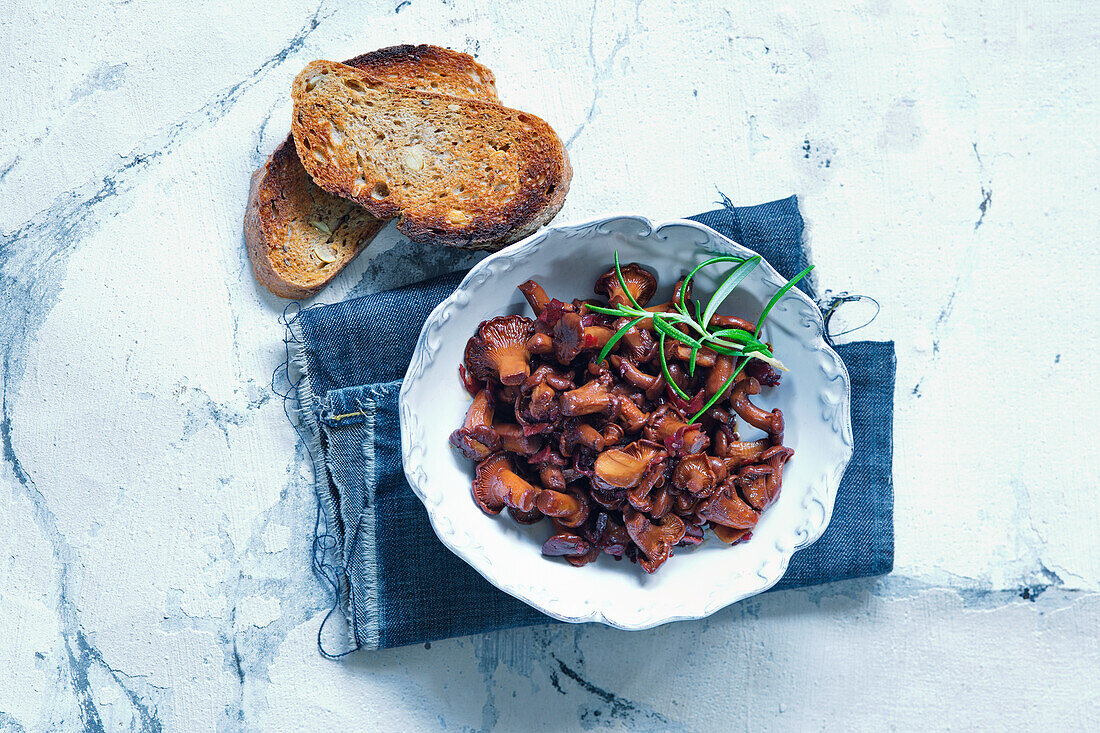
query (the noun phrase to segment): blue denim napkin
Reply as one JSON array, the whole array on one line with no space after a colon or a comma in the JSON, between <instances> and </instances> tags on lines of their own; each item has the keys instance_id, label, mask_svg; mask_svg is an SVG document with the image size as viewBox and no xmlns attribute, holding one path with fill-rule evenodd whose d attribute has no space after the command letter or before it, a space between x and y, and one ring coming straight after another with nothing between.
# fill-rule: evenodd
<instances>
[{"instance_id":1,"label":"blue denim napkin","mask_svg":"<svg viewBox=\"0 0 1100 733\"><path fill-rule=\"evenodd\" d=\"M290 323L290 341L297 346L299 416L313 459L321 511L314 560L316 570L337 592L336 606L344 610L349 626L349 650L386 648L525 625L557 622L495 588L438 542L423 507L406 482L402 468L397 398L419 332L429 312L458 286L463 272L341 303L302 310ZM893 342L856 342L834 347L847 364L852 384L853 458L841 483L829 528L817 542L795 554L785 575L773 591L888 572L893 562L892 424L895 359ZM692 217L762 255L788 279L808 264L802 241L803 222L794 197L758 206L722 208ZM813 299L813 284L804 279L799 286Z\"/></svg>"}]
</instances>

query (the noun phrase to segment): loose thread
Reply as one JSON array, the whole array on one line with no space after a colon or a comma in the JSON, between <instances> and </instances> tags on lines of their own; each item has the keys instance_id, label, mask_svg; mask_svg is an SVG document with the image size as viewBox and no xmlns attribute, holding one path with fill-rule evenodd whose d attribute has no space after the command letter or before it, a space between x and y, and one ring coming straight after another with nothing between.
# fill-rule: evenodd
<instances>
[{"instance_id":1,"label":"loose thread","mask_svg":"<svg viewBox=\"0 0 1100 733\"><path fill-rule=\"evenodd\" d=\"M333 595L333 602L317 631L317 643L319 651L326 659L337 659L358 650L359 644L345 651L333 654L325 650L322 638L323 630L334 613L339 609L342 583L346 569L325 560L336 549L337 539L331 530L328 517L323 511L319 496L317 500L312 548L311 568L322 584L330 589ZM291 327L303 310L298 302L291 302L284 309L278 322L285 327L284 344L284 359L273 371L270 384L273 393L282 397L284 414L297 435L309 458L312 466L316 466L315 457L310 447L310 442L302 432L302 423L291 414L292 407L300 410L301 406L298 390L303 377L292 378L290 373L291 353L291 344L301 345ZM278 384L280 376L288 387L282 392Z\"/></svg>"},{"instance_id":2,"label":"loose thread","mask_svg":"<svg viewBox=\"0 0 1100 733\"><path fill-rule=\"evenodd\" d=\"M844 292L833 297L822 309L824 320L824 336L831 345L835 338L848 334L866 327L876 320L881 310L881 304L871 296L863 295L854 295ZM870 301L875 307L875 311L864 323L833 334L830 329L831 320L841 306L851 302ZM820 302L825 303L825 298Z\"/></svg>"}]
</instances>

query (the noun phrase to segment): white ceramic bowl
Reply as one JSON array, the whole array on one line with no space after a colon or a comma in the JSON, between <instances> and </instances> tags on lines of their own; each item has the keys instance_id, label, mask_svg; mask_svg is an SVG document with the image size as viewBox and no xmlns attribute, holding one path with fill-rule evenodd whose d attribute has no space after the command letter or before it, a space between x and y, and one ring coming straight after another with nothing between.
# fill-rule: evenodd
<instances>
[{"instance_id":1,"label":"white ceramic bowl","mask_svg":"<svg viewBox=\"0 0 1100 733\"><path fill-rule=\"evenodd\" d=\"M750 541L730 548L709 533L701 546L681 549L651 577L629 560L616 561L605 555L582 569L541 555L541 545L552 532L547 522L529 526L518 525L504 512L495 517L484 514L470 496L474 465L449 446L448 435L461 424L470 400L457 375L467 340L483 320L502 314L532 314L516 286L529 278L537 279L551 297L567 300L591 296L595 279L609 268L616 248L624 265L636 260L657 273L661 287L653 302L666 301L676 280L711 253L756 254L704 226L684 219L657 225L642 217L622 216L547 229L476 264L455 292L433 311L423 328L401 390L400 405L404 467L411 486L423 502L439 539L495 586L551 616L569 622L600 622L623 629L645 629L670 621L705 617L732 603L768 589L782 577L794 552L816 540L827 527L839 483L852 453L849 380L845 365L823 339L823 318L815 303L794 288L772 310L763 334L789 369L779 386L752 399L764 408L781 407L786 424L785 443L797 451L785 468L781 496L762 515ZM741 285L721 310L755 320L763 306L786 281L765 261ZM726 268L718 266L701 271L694 286L697 297L709 297ZM749 439L748 428L740 421L741 437Z\"/></svg>"}]
</instances>

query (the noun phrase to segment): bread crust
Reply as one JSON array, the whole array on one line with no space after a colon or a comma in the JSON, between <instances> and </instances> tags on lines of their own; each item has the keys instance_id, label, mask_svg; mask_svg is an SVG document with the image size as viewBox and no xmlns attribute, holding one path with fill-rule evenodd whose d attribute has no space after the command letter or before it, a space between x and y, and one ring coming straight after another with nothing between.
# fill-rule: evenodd
<instances>
[{"instance_id":1,"label":"bread crust","mask_svg":"<svg viewBox=\"0 0 1100 733\"><path fill-rule=\"evenodd\" d=\"M324 287L371 242L387 222L371 214L352 201L325 192L314 183L299 160L292 136L288 136L253 175L244 220L245 243L257 280L276 296L292 299L308 298ZM348 60L348 65L377 74L396 87L442 89L455 96L473 96L492 101L497 100L493 73L466 54L428 45L404 45L381 49Z\"/></svg>"},{"instance_id":2,"label":"bread crust","mask_svg":"<svg viewBox=\"0 0 1100 733\"><path fill-rule=\"evenodd\" d=\"M498 249L529 234L551 219L562 206L573 173L563 144L551 127L538 117L492 103L395 87L375 74L331 61L314 61L294 79L292 132L300 160L314 181L328 192L354 200L380 219L399 217L398 229L412 240L473 249Z\"/></svg>"}]
</instances>

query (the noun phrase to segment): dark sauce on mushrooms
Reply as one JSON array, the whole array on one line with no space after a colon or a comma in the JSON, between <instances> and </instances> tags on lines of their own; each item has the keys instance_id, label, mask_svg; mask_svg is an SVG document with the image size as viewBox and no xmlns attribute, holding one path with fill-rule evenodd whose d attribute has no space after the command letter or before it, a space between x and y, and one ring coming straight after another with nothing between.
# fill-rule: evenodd
<instances>
[{"instance_id":1,"label":"dark sauce on mushrooms","mask_svg":"<svg viewBox=\"0 0 1100 733\"><path fill-rule=\"evenodd\" d=\"M679 300L648 307L658 285L653 275L634 262L622 268L622 282L614 269L597 279L594 291L606 300L563 302L549 297L540 285L530 280L518 286L537 317L501 316L483 322L467 345L461 375L473 398L463 426L451 434L451 443L477 465L473 487L474 501L489 515L506 509L515 521L529 525L549 518L554 530L541 549L545 556L560 556L575 566L583 566L605 553L618 560L625 556L652 574L672 555L674 548L700 544L708 527L721 541L732 545L749 539L760 515L780 493L784 465L794 452L783 445L783 413L759 409L749 398L779 384L779 374L768 364L752 358L715 403L694 418L736 371L740 359L703 348L696 353L694 374L689 376L690 348L675 340L665 340L663 369L659 341L648 318L627 330L602 361L596 361L601 350L628 321L596 312L588 307L628 302L624 283L635 303L652 312L670 312ZM738 317L715 315L710 323L752 332L756 325ZM737 417L768 434L760 440L740 441ZM668 385L666 372L691 399L679 397Z\"/></svg>"}]
</instances>

